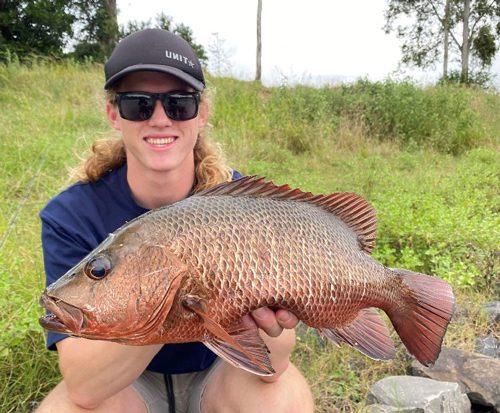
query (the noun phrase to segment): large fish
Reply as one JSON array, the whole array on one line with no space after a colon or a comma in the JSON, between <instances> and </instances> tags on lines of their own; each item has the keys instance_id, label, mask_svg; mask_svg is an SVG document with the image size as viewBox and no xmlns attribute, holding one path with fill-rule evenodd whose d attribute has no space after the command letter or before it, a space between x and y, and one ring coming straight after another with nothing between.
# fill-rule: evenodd
<instances>
[{"instance_id":1,"label":"large fish","mask_svg":"<svg viewBox=\"0 0 500 413\"><path fill-rule=\"evenodd\" d=\"M248 330L240 322L242 316L262 306L288 309L306 324L318 330L337 344L345 342L373 359L391 359L396 350L384 322L374 306L386 312L407 349L424 365L432 364L439 354L443 338L453 310L454 300L450 286L440 279L402 269L389 269L371 257L375 237L376 221L374 210L367 201L353 193L338 193L317 196L252 177L247 177L233 182L222 184L171 205L151 211L126 224L112 234L76 266L47 288L40 302L50 313L39 320L44 328L80 337L113 341L134 345L201 341L229 363L259 375L269 375L274 372L268 356L268 351L256 328Z\"/></svg>"}]
</instances>

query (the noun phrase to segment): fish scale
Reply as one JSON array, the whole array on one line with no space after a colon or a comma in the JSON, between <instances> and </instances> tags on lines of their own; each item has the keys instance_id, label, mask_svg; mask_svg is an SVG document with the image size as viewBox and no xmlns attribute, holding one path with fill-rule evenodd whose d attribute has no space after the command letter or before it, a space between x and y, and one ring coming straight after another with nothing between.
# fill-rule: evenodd
<instances>
[{"instance_id":1,"label":"fish scale","mask_svg":"<svg viewBox=\"0 0 500 413\"><path fill-rule=\"evenodd\" d=\"M287 308L312 327L340 326L352 320L357 311L369 303L377 303L385 299L379 294L387 290L375 287L384 268L364 252L360 251L355 234L333 215L304 203L298 202L293 203L278 199L224 196L192 197L191 203L182 207L182 214L175 220L180 220L184 229L177 236L169 237L171 243L169 248L182 261L188 264L195 276L212 295L207 298L213 304L224 302L224 298L234 298L226 301L226 305L209 305L209 316L227 329L243 315L256 308L266 306ZM189 341L200 334L201 325L193 323L192 328L170 329L164 336L165 340ZM149 233L150 239L164 242L164 234L170 232L171 222L170 216L176 216L177 210L166 210L154 234ZM372 285L372 296L359 300L366 283ZM359 260L364 265L348 266L354 260ZM289 301L283 300L283 292L288 292ZM270 260L261 259L267 252ZM230 308L231 317L226 316ZM322 296L320 286L324 286ZM373 266L372 270L362 271Z\"/></svg>"},{"instance_id":2,"label":"fish scale","mask_svg":"<svg viewBox=\"0 0 500 413\"><path fill-rule=\"evenodd\" d=\"M47 290L41 301L54 315L40 321L45 327L87 338L106 339L134 345L201 341L228 362L256 374L267 375L273 372L264 343L256 330L248 329L239 322L243 316L260 307L286 308L309 326L316 328L337 344L347 343L372 358L387 359L394 355L395 349L384 322L372 307L378 307L386 312L408 350L424 364L431 364L437 357L453 308L453 295L448 284L436 278L406 270L387 268L371 257L375 236L376 222L374 209L362 198L350 192L316 196L284 185L278 186L259 178L249 177L210 189L172 205L152 211L123 226L84 260ZM105 282L108 290L128 288L132 297L119 308L109 309L92 304L97 314L83 310L83 302L96 299L85 293L91 289L98 292ZM96 264L109 263L105 280L88 276ZM80 299L73 293L75 289L80 291Z\"/></svg>"}]
</instances>

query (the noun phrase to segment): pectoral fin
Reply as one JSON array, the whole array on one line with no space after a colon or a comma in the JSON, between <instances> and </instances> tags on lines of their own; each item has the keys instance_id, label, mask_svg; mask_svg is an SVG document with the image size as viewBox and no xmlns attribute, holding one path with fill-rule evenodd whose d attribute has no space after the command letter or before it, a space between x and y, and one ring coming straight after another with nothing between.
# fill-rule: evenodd
<instances>
[{"instance_id":1,"label":"pectoral fin","mask_svg":"<svg viewBox=\"0 0 500 413\"><path fill-rule=\"evenodd\" d=\"M190 297L183 300L183 305L197 314L203 321L205 327L213 336L203 342L204 344L224 360L238 368L242 369L261 376L268 376L275 373L269 358L269 350L260 336L256 326L252 327L245 326L235 330L230 333L207 315L205 303L201 300L193 297Z\"/></svg>"}]
</instances>

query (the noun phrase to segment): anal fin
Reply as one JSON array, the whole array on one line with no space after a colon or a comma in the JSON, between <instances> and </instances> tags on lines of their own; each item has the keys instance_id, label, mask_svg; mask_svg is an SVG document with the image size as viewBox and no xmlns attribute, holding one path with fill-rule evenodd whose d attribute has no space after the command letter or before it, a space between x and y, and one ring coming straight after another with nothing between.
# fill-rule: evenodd
<instances>
[{"instance_id":1,"label":"anal fin","mask_svg":"<svg viewBox=\"0 0 500 413\"><path fill-rule=\"evenodd\" d=\"M394 358L396 350L385 323L378 312L374 308L362 309L356 318L348 326L333 328L322 328L318 330L336 344L339 345L344 342L350 345L372 359L381 360L386 360Z\"/></svg>"},{"instance_id":2,"label":"anal fin","mask_svg":"<svg viewBox=\"0 0 500 413\"><path fill-rule=\"evenodd\" d=\"M204 302L194 297L188 297L183 302L184 306L197 314L203 321L204 326L213 336L203 342L206 346L223 359L234 366L245 370L251 373L262 376L269 376L275 373L269 357L269 350L260 336L256 326L242 326L230 332L226 331L221 325L208 316Z\"/></svg>"}]
</instances>

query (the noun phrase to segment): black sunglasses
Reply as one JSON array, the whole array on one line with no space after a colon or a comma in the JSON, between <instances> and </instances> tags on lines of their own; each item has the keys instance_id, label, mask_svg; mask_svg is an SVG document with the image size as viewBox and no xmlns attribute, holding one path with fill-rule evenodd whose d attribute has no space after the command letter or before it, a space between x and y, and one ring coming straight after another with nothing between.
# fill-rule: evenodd
<instances>
[{"instance_id":1,"label":"black sunglasses","mask_svg":"<svg viewBox=\"0 0 500 413\"><path fill-rule=\"evenodd\" d=\"M186 121L196 117L198 113L200 94L199 92L176 92L160 93L138 92L116 92L119 111L121 117L127 120L134 121L143 121L151 118L153 114L156 103L159 98L167 116L171 119L177 121Z\"/></svg>"}]
</instances>

